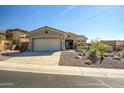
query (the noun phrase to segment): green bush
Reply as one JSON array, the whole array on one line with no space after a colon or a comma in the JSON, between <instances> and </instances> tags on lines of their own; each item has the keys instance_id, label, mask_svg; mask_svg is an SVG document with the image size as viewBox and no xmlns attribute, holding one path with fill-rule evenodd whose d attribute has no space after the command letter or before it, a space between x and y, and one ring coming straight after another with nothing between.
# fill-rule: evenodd
<instances>
[{"instance_id":1,"label":"green bush","mask_svg":"<svg viewBox=\"0 0 124 93\"><path fill-rule=\"evenodd\" d=\"M95 55L99 57L101 54L102 56L105 50L108 46L101 42L99 42L97 43L90 44L92 45L88 48L90 48L89 55Z\"/></svg>"},{"instance_id":2,"label":"green bush","mask_svg":"<svg viewBox=\"0 0 124 93\"><path fill-rule=\"evenodd\" d=\"M83 56L83 53L81 52L79 52L79 56Z\"/></svg>"},{"instance_id":3,"label":"green bush","mask_svg":"<svg viewBox=\"0 0 124 93\"><path fill-rule=\"evenodd\" d=\"M82 52L79 52L79 56L85 56L86 55L84 51L80 51Z\"/></svg>"}]
</instances>

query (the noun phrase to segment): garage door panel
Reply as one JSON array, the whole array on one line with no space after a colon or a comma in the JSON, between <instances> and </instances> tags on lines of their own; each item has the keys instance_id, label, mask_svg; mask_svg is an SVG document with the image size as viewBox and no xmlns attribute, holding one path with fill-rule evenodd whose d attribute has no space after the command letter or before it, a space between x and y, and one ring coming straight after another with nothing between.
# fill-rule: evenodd
<instances>
[{"instance_id":1,"label":"garage door panel","mask_svg":"<svg viewBox=\"0 0 124 93\"><path fill-rule=\"evenodd\" d=\"M60 39L34 39L34 50L37 51L53 51L60 50Z\"/></svg>"}]
</instances>

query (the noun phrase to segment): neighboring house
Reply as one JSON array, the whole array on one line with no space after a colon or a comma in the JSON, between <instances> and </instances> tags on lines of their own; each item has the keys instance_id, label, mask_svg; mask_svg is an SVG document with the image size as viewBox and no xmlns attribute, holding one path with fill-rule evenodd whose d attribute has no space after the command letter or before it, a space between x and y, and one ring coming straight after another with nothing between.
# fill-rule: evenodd
<instances>
[{"instance_id":1,"label":"neighboring house","mask_svg":"<svg viewBox=\"0 0 124 93\"><path fill-rule=\"evenodd\" d=\"M4 31L0 30L0 41L6 40L6 36L8 34Z\"/></svg>"},{"instance_id":2,"label":"neighboring house","mask_svg":"<svg viewBox=\"0 0 124 93\"><path fill-rule=\"evenodd\" d=\"M116 48L121 50L124 49L124 40L117 40L116 43Z\"/></svg>"},{"instance_id":3,"label":"neighboring house","mask_svg":"<svg viewBox=\"0 0 124 93\"><path fill-rule=\"evenodd\" d=\"M9 29L5 31L1 31L0 29L0 37L1 45L2 47L8 43L9 42L10 42L16 45L21 48L23 47L24 48L28 48L28 40L29 42L28 35L28 31L23 30L18 28L14 29Z\"/></svg>"},{"instance_id":4,"label":"neighboring house","mask_svg":"<svg viewBox=\"0 0 124 93\"><path fill-rule=\"evenodd\" d=\"M103 40L99 41L102 42L108 45L109 46L114 46L112 47L116 46L116 40Z\"/></svg>"},{"instance_id":5,"label":"neighboring house","mask_svg":"<svg viewBox=\"0 0 124 93\"><path fill-rule=\"evenodd\" d=\"M16 44L20 47L28 47L28 41L29 43L28 34L29 32L22 29L16 28L14 29L8 29L7 32L9 35L6 37L10 40L13 40L15 42L12 42Z\"/></svg>"},{"instance_id":6,"label":"neighboring house","mask_svg":"<svg viewBox=\"0 0 124 93\"><path fill-rule=\"evenodd\" d=\"M5 50L5 46L4 45L7 40L7 35L6 31L0 30L0 51Z\"/></svg>"},{"instance_id":7,"label":"neighboring house","mask_svg":"<svg viewBox=\"0 0 124 93\"><path fill-rule=\"evenodd\" d=\"M77 35L73 33L67 32L62 31L51 27L45 26L44 27L34 30L29 33L29 45L28 49L30 50L37 51L55 51L60 50L73 49L75 48L75 44L77 41L84 42L81 44L85 44L81 46L85 46L86 44L86 42L87 38L85 36L81 35Z\"/></svg>"},{"instance_id":8,"label":"neighboring house","mask_svg":"<svg viewBox=\"0 0 124 93\"><path fill-rule=\"evenodd\" d=\"M112 46L114 50L122 50L124 47L124 40L101 40L101 42L103 42L109 46Z\"/></svg>"}]
</instances>

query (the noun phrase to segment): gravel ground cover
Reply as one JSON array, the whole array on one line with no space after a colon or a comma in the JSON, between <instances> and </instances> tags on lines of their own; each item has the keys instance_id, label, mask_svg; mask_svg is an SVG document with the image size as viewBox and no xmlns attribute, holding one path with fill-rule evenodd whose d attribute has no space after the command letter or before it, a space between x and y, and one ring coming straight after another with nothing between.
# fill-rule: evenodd
<instances>
[{"instance_id":1,"label":"gravel ground cover","mask_svg":"<svg viewBox=\"0 0 124 93\"><path fill-rule=\"evenodd\" d=\"M99 62L99 60L97 64L94 64L88 65L83 62L87 60L87 58L85 57L80 58L82 59L75 58L79 55L75 52L62 52L60 58L59 65L68 66L76 66L85 67L89 67L104 68L111 68L120 69L124 69L124 59L122 60L121 61L112 59L112 57L105 57L103 62L102 63L101 65Z\"/></svg>"},{"instance_id":2,"label":"gravel ground cover","mask_svg":"<svg viewBox=\"0 0 124 93\"><path fill-rule=\"evenodd\" d=\"M4 53L1 53L0 56L0 61L3 61L9 59L13 57L19 56L20 54L20 52L8 52Z\"/></svg>"}]
</instances>

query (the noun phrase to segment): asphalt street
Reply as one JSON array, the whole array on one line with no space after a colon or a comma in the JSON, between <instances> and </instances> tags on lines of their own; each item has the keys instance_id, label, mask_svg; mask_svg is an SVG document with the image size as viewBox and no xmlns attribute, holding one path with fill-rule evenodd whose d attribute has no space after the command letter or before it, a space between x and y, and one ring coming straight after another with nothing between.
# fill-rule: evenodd
<instances>
[{"instance_id":1,"label":"asphalt street","mask_svg":"<svg viewBox=\"0 0 124 93\"><path fill-rule=\"evenodd\" d=\"M7 71L5 71L1 70L0 73L0 87L3 88L123 88L124 86L124 78L112 78L98 77L94 77L80 76L64 75L48 74L35 73L23 72Z\"/></svg>"}]
</instances>

